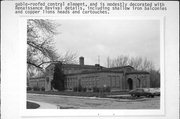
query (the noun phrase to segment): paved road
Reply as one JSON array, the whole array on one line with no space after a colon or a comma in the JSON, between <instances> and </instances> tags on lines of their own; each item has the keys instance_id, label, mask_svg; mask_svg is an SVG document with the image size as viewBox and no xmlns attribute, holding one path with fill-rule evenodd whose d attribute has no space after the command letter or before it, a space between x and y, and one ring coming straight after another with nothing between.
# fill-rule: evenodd
<instances>
[{"instance_id":1,"label":"paved road","mask_svg":"<svg viewBox=\"0 0 180 119\"><path fill-rule=\"evenodd\" d=\"M71 108L78 109L159 109L160 107L160 99L159 97L151 98L147 98L139 100L130 100L114 99L100 98L90 97L92 98L84 97L67 96L59 95L53 95L35 94L28 94L27 97L28 100L47 103L58 106L59 107L63 109L73 109ZM51 109L51 107L48 108Z\"/></svg>"}]
</instances>

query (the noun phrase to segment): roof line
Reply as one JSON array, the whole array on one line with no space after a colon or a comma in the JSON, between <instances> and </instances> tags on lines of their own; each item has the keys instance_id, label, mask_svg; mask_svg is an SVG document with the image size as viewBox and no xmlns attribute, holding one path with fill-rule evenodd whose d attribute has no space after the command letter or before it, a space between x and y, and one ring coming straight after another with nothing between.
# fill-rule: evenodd
<instances>
[{"instance_id":1,"label":"roof line","mask_svg":"<svg viewBox=\"0 0 180 119\"><path fill-rule=\"evenodd\" d=\"M80 75L87 74L100 73L108 73L106 72L111 73L123 73L123 71L88 71L86 72L77 73L69 74L65 74L68 75Z\"/></svg>"}]
</instances>

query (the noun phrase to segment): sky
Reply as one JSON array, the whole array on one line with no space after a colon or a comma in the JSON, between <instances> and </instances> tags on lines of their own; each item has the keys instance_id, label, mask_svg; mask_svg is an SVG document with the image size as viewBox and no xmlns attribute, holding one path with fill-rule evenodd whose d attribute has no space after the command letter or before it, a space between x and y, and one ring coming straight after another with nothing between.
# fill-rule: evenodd
<instances>
[{"instance_id":1,"label":"sky","mask_svg":"<svg viewBox=\"0 0 180 119\"><path fill-rule=\"evenodd\" d=\"M85 64L89 65L93 65L98 63L98 55L100 60L100 65L106 66L106 60L108 56L113 59L121 55L127 55L130 57L139 57L146 58L154 63L155 67L159 70L160 60L160 20L131 20L109 19L90 19L92 20L86 19L82 20L78 19L73 20L67 19L62 20L57 20L56 22L61 25L57 29L59 34L55 36L55 43L57 52L62 54L67 51L75 52L80 56L84 56Z\"/></svg>"}]
</instances>

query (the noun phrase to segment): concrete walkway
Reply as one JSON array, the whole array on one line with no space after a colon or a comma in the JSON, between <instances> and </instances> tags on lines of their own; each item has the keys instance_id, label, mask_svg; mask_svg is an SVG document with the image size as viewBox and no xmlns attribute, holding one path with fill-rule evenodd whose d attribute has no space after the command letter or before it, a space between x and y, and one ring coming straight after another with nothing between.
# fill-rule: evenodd
<instances>
[{"instance_id":1,"label":"concrete walkway","mask_svg":"<svg viewBox=\"0 0 180 119\"><path fill-rule=\"evenodd\" d=\"M40 106L39 108L36 109L57 109L57 106L49 103L40 102L29 100L26 101L34 103L41 105Z\"/></svg>"}]
</instances>

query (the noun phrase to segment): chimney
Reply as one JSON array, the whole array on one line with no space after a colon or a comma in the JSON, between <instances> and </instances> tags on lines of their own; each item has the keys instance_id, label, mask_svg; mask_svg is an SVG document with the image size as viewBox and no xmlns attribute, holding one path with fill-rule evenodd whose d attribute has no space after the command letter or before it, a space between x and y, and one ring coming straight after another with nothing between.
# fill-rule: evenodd
<instances>
[{"instance_id":1,"label":"chimney","mask_svg":"<svg viewBox=\"0 0 180 119\"><path fill-rule=\"evenodd\" d=\"M99 64L95 64L95 67L100 67L100 65Z\"/></svg>"},{"instance_id":2,"label":"chimney","mask_svg":"<svg viewBox=\"0 0 180 119\"><path fill-rule=\"evenodd\" d=\"M79 57L79 63L80 65L84 65L84 57L80 56L82 57Z\"/></svg>"}]
</instances>

